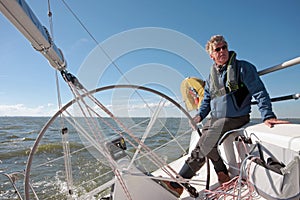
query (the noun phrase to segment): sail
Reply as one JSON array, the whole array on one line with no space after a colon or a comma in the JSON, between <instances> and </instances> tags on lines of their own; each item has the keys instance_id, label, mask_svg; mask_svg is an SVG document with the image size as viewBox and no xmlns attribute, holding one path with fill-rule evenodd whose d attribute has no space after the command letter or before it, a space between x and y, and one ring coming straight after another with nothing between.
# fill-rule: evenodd
<instances>
[{"instance_id":1,"label":"sail","mask_svg":"<svg viewBox=\"0 0 300 200\"><path fill-rule=\"evenodd\" d=\"M0 0L0 10L5 17L30 41L34 49L42 53L48 60L52 67L61 71L65 69L66 65L63 55L61 51L53 42L47 29L43 26L24 0Z\"/></svg>"}]
</instances>

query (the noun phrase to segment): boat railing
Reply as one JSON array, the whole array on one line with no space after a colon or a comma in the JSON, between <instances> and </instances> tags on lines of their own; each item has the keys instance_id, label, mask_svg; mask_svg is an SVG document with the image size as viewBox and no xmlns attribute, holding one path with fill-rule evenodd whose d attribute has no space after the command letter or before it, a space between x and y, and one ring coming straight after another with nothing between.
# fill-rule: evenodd
<instances>
[{"instance_id":1,"label":"boat railing","mask_svg":"<svg viewBox=\"0 0 300 200\"><path fill-rule=\"evenodd\" d=\"M8 196L10 197L8 198L15 198L15 196L22 200L22 196L19 190L17 185L18 183L18 181L23 180L24 176L24 172L20 172L19 171L15 172L5 173L0 173L0 175L2 175L7 178L10 184L13 188L13 191L9 190L9 188L7 188L7 191L2 191L4 194L1 195ZM5 189L4 187L3 189Z\"/></svg>"},{"instance_id":2,"label":"boat railing","mask_svg":"<svg viewBox=\"0 0 300 200\"><path fill-rule=\"evenodd\" d=\"M4 172L0 173L0 175L1 175L8 179L6 180L8 181L7 184L9 184L12 186L13 190L11 190L8 188L1 188L3 189L7 189L7 191L0 191L4 193L2 194L0 194L0 197L3 196L6 198L8 198L15 199L16 197L21 200L23 200L23 198L21 194L21 191L23 188L20 190L20 186L22 188L25 175L24 171L14 171L12 172L6 173ZM33 193L34 196L35 194L35 198L38 199L36 194L31 184L30 183L30 187Z\"/></svg>"}]
</instances>

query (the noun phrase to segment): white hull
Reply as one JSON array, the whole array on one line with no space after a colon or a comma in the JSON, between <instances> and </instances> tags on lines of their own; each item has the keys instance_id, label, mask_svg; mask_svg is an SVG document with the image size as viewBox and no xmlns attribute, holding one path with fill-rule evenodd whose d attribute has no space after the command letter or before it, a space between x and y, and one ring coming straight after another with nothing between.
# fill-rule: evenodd
<instances>
[{"instance_id":1,"label":"white hull","mask_svg":"<svg viewBox=\"0 0 300 200\"><path fill-rule=\"evenodd\" d=\"M300 146L300 125L296 124L287 124L277 125L273 128L269 128L263 124L258 124L256 125L250 126L245 129L248 134L254 134L263 142L267 142L275 145L279 148L282 148L290 150L294 152L294 158L300 160L299 154ZM160 199L178 199L173 195L168 195L165 190L163 191L161 186L155 182L150 181L149 177L136 176L124 175L124 180L129 183L127 186L132 195L132 199L143 199L147 200ZM203 195L206 191L205 185L207 176L207 166L206 163L191 181L192 185L196 188L200 195L197 199L203 199ZM219 185L217 177L212 165L210 162L210 190L216 189ZM297 195L289 199L299 199L299 173L300 165L296 160L297 167L293 167L299 170L294 172L298 177L294 178L294 183L290 183L296 185L292 190L298 190L298 197ZM178 172L188 156L188 154L171 163L170 166ZM259 185L265 186L268 188L272 188L272 184L288 184L280 182L280 180L275 180L269 179ZM168 180L168 175L160 169L151 174L155 177L161 177L157 179L163 179ZM197 133L193 131L191 138L191 149L192 149L199 137ZM180 198L185 200L194 199L196 198L191 197L187 191L184 191ZM263 196L255 195L255 199L275 199L259 191ZM113 195L116 195L114 199L123 199L124 195L123 192L120 196L119 186ZM244 191L245 187L243 188L240 195L242 196L248 194L248 190ZM234 192L232 191L223 191L238 195L239 189ZM226 199L239 199L227 194ZM231 175L236 173L233 169L228 170L233 173ZM254 136L253 138L253 144L255 141ZM266 171L267 175L270 172ZM232 164L229 160L229 164ZM283 187L279 185L278 187Z\"/></svg>"}]
</instances>

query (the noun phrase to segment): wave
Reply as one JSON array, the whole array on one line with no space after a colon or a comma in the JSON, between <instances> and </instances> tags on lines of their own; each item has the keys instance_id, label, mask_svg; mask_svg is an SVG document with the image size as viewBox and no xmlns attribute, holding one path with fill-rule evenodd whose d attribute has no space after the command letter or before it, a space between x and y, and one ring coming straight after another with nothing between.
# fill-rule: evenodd
<instances>
[{"instance_id":1,"label":"wave","mask_svg":"<svg viewBox=\"0 0 300 200\"><path fill-rule=\"evenodd\" d=\"M2 126L1 125L0 130L18 130L23 128L23 126L21 125L11 125L7 126Z\"/></svg>"},{"instance_id":2,"label":"wave","mask_svg":"<svg viewBox=\"0 0 300 200\"><path fill-rule=\"evenodd\" d=\"M53 142L55 143L51 143L43 144L39 145L37 151L34 153L38 154L43 153L62 154L63 152L63 147L61 142ZM70 144L69 142L69 147L75 151L84 148L84 145L79 143L71 142Z\"/></svg>"},{"instance_id":3,"label":"wave","mask_svg":"<svg viewBox=\"0 0 300 200\"><path fill-rule=\"evenodd\" d=\"M61 155L63 152L63 147L61 142L56 142L54 143L42 144L38 146L37 151L36 150L35 154L52 154ZM30 153L30 149L20 149L18 150L14 150L3 152L0 153L0 160L2 160L14 158L27 157L29 154ZM84 148L84 146L83 144L75 143L70 143L69 145L72 150L75 151ZM33 139L27 138L23 139L25 140L29 140L31 141Z\"/></svg>"},{"instance_id":4,"label":"wave","mask_svg":"<svg viewBox=\"0 0 300 200\"><path fill-rule=\"evenodd\" d=\"M5 144L9 146L12 143L24 142L29 141L35 141L35 138L23 137L19 137L15 135L10 135L12 136L7 136L9 137L5 138L7 140L3 140L4 138L2 140L0 143L1 144Z\"/></svg>"},{"instance_id":5,"label":"wave","mask_svg":"<svg viewBox=\"0 0 300 200\"><path fill-rule=\"evenodd\" d=\"M29 150L28 150L20 149L22 150L18 150L6 152L0 153L0 160L8 159L13 158L25 156L28 156L29 154Z\"/></svg>"}]
</instances>

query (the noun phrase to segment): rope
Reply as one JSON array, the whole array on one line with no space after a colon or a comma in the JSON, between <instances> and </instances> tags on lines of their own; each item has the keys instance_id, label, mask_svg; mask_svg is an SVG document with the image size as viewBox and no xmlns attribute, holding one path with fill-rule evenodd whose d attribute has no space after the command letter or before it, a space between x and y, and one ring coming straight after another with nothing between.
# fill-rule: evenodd
<instances>
[{"instance_id":1,"label":"rope","mask_svg":"<svg viewBox=\"0 0 300 200\"><path fill-rule=\"evenodd\" d=\"M92 39L98 47L100 47L101 50L110 61L112 64L123 77L128 83L130 83L128 79L126 77L122 71L109 55L99 43L89 30L87 28L77 15L75 13L65 1L66 0L62 0L63 3L66 7L71 13L75 18L81 26L88 34Z\"/></svg>"},{"instance_id":2,"label":"rope","mask_svg":"<svg viewBox=\"0 0 300 200\"><path fill-rule=\"evenodd\" d=\"M95 43L101 50L108 59L120 74L128 84L132 84L130 82L122 71L121 69L116 63L109 55L106 51L100 44L93 35L84 24L76 14L66 2L67 1L63 0L62 1L65 6L73 16L76 19L80 25L87 33ZM135 91L139 97L144 103L147 107L152 113L154 112L150 106L148 104L140 93L136 90ZM164 126L163 121L162 123L160 119L157 120ZM172 135L167 128L168 133L172 136ZM182 149L184 150L183 147Z\"/></svg>"},{"instance_id":3,"label":"rope","mask_svg":"<svg viewBox=\"0 0 300 200\"><path fill-rule=\"evenodd\" d=\"M69 195L72 195L73 193L73 183L72 168L71 159L70 148L68 138L68 130L67 128L63 128L61 133L62 135L63 150L64 154L64 158L65 168L66 176L68 191Z\"/></svg>"},{"instance_id":4,"label":"rope","mask_svg":"<svg viewBox=\"0 0 300 200\"><path fill-rule=\"evenodd\" d=\"M145 132L142 137L141 142L136 149L136 150L132 158L131 162L128 167L129 168L133 163L135 159L140 151L142 146L141 147L141 143L144 143L150 131L154 124L154 123L156 120L161 109L165 104L165 101L162 101L162 98L161 100L158 107L157 108L148 125Z\"/></svg>"},{"instance_id":5,"label":"rope","mask_svg":"<svg viewBox=\"0 0 300 200\"><path fill-rule=\"evenodd\" d=\"M181 176L171 168L164 160L160 158L147 146L136 137L134 135L121 121L117 118L102 104L93 96L89 94L88 96L105 112L113 119L114 119L117 124L127 132L130 137L136 142L142 146L148 153L153 156L153 158L158 165L160 167L169 175L175 179L175 178L170 172L166 170L166 168L170 169L172 172L179 176ZM85 92L88 92L86 89Z\"/></svg>"},{"instance_id":6,"label":"rope","mask_svg":"<svg viewBox=\"0 0 300 200\"><path fill-rule=\"evenodd\" d=\"M141 146L149 157L152 162L158 167L160 168L175 181L177 182L178 180L184 182L183 178L172 168L161 158L152 151L152 150L136 137L134 135L121 121L117 118L101 103L92 95L88 94L87 97L95 103L102 110L107 114L125 131L136 143L141 145ZM82 98L79 92L79 90L83 90L81 91L87 93L89 92L83 87L80 89L75 86L71 81L67 81L75 97L80 99L80 101L84 104L89 112L89 108L85 102ZM108 158L109 162L114 169L116 165L114 161L109 158L112 156L108 156ZM85 118L87 117L84 113L84 109L80 106L80 108ZM130 142L129 140L125 138L126 142ZM131 144L135 147L137 145ZM180 178L177 179L176 176ZM122 133L118 133L121 134L122 137ZM118 174L115 175L118 176Z\"/></svg>"},{"instance_id":7,"label":"rope","mask_svg":"<svg viewBox=\"0 0 300 200\"><path fill-rule=\"evenodd\" d=\"M179 181L172 175L172 171L177 177L181 177L176 171L167 164L164 160L160 158L148 147L137 138L134 135L121 121L117 118L101 103L92 95L88 93L88 91L77 81L79 80L73 80L71 81L66 79L66 80L70 87L72 92L73 92L74 97L80 99L81 102L85 104L86 107L89 107L84 102L79 92L80 89L83 93L86 93L88 98L93 101L96 105L113 119L132 139L136 142L141 145L148 154L152 156L152 157L148 159L151 159L153 163L157 165L157 167L161 168L164 172L174 179L174 181ZM79 88L74 85L73 82L80 86ZM80 107L80 108L83 114L84 113L83 108ZM127 140L125 141L129 142L131 141ZM136 145L131 144L134 146ZM85 117L87 117L86 114Z\"/></svg>"},{"instance_id":8,"label":"rope","mask_svg":"<svg viewBox=\"0 0 300 200\"><path fill-rule=\"evenodd\" d=\"M94 132L94 138L91 138L88 133L84 134L83 134L90 143L95 145L92 145L97 148L99 152L100 152L107 158L109 162L108 162L119 182L128 199L130 200L132 199L124 181L118 169L117 170L117 165L110 155L108 151L100 145L98 144L101 144L97 136L99 136L103 139L101 140L104 141L104 138L101 133L97 135L95 131L94 127L97 127L95 122L91 123L91 120L87 120L89 116L90 117L92 117L88 119L93 119L92 114L89 110L89 109L87 109L88 113L88 115L85 113L83 108L80 104L80 102L84 104L87 108L89 108L89 107L79 93L79 92L75 86L70 82L68 82L69 85L75 97L79 97L81 101L77 101L82 114L83 114L85 120L89 126L90 132L91 130L93 134ZM97 142L96 142L92 139L96 139ZM82 131L84 132L84 130L82 127ZM100 133L100 132L101 131L97 132ZM78 129L78 124L77 127Z\"/></svg>"},{"instance_id":9,"label":"rope","mask_svg":"<svg viewBox=\"0 0 300 200\"><path fill-rule=\"evenodd\" d=\"M248 178L245 180L240 177L242 176L237 176L225 183L224 183L215 189L213 190L205 190L204 194L207 199L225 199L228 197L233 200L237 199L238 200L242 200L240 199L246 200L250 200L259 199L259 195L256 192L253 186L250 182ZM249 174L249 170L247 170L248 176Z\"/></svg>"},{"instance_id":10,"label":"rope","mask_svg":"<svg viewBox=\"0 0 300 200\"><path fill-rule=\"evenodd\" d=\"M119 170L115 170L117 171L114 171L114 173L116 176L121 186L127 197L127 199L132 200L131 196L125 183L123 179L122 178L121 174L120 174Z\"/></svg>"},{"instance_id":11,"label":"rope","mask_svg":"<svg viewBox=\"0 0 300 200\"><path fill-rule=\"evenodd\" d=\"M61 132L62 136L62 141L64 157L65 169L67 186L69 195L73 195L73 184L72 167L70 149L68 138L68 130L65 126L64 124L64 120L62 115L60 115L60 123L62 128ZM49 39L52 46L54 39L53 23L52 14L50 0L48 0L48 14L50 29L50 35ZM57 94L58 106L60 110L62 108L62 104L60 88L59 84L58 73L56 69L55 72L56 86Z\"/></svg>"},{"instance_id":12,"label":"rope","mask_svg":"<svg viewBox=\"0 0 300 200\"><path fill-rule=\"evenodd\" d=\"M50 28L50 32L52 40L53 42L54 40L54 35L53 32L54 34L53 27L53 22L51 8L50 4L50 0L48 0L48 15Z\"/></svg>"},{"instance_id":13,"label":"rope","mask_svg":"<svg viewBox=\"0 0 300 200\"><path fill-rule=\"evenodd\" d=\"M102 110L112 118L129 136L143 148L147 155L151 157L152 162L162 169L162 170L176 181L176 177L170 172L172 172L179 177L181 176L171 168L163 159L158 156L149 148L141 141L133 135L127 127L120 121L102 104L95 98L91 95L88 95L91 100ZM61 0L66 7L89 35L95 43L99 46L102 51L128 83L130 83L128 79L124 75L124 74L121 70L117 65L107 53L102 46L99 45L99 43L78 17L67 4L64 0ZM82 105L78 103L80 109L85 119L92 116L92 110L94 110L89 108L82 98L80 98ZM100 131L95 131L96 123L95 121L85 120L88 125L98 143L100 143L101 139L99 141L99 135L103 140L103 136L101 134L97 134L97 132L100 133ZM77 98L81 96L79 92L80 88L76 88L72 82L67 81L75 98ZM48 0L48 7L49 11L48 13L51 25L53 25L52 20L52 15L50 7L50 0ZM141 95L136 91L137 93L151 111L153 112L151 108L145 101ZM109 160L109 162L112 166L116 166L114 160ZM66 150L63 151L67 156L69 152L68 146L66 146ZM66 167L66 174L71 173L69 167ZM84 92L89 92L84 88L81 89ZM83 109L86 108L88 113L86 114ZM66 161L67 164L71 164L70 161ZM122 137L122 133L117 133L120 134ZM122 180L120 178L121 182L122 185ZM115 175L118 177L118 174ZM107 156L108 158L111 156ZM127 192L129 191L125 191L125 193ZM59 94L59 89L58 92Z\"/></svg>"},{"instance_id":14,"label":"rope","mask_svg":"<svg viewBox=\"0 0 300 200\"><path fill-rule=\"evenodd\" d=\"M71 159L70 148L68 138L68 130L65 126L64 122L64 118L62 114L60 114L59 121L61 125L60 126L62 127L61 131L62 137L62 141L64 157L65 168L66 178L67 185L69 194L71 195L73 192L72 193L73 187L73 183L72 168ZM57 95L59 109L61 109L62 105L60 87L59 85L58 74L57 70L55 70L56 83Z\"/></svg>"},{"instance_id":15,"label":"rope","mask_svg":"<svg viewBox=\"0 0 300 200\"><path fill-rule=\"evenodd\" d=\"M239 159L243 159L240 168L237 168L228 164L224 158L220 155L223 161L232 168L240 170L240 174L229 181L224 183L214 190L206 190L204 194L209 199L226 199L226 197L230 197L234 200L236 199L241 200L239 199L251 200L255 199L256 195L258 197L254 187L251 183L249 179L250 175L250 165L257 157L251 155L249 149L243 139L241 134L238 134L237 137L240 142L237 146L239 148L237 149L238 153L241 152L241 148L243 148L243 152L248 156ZM219 145L226 139L228 135L234 133L238 133L241 131L247 135L247 132L242 128L240 129L232 130L225 133L218 143L218 152L220 153ZM246 174L246 178L244 178L243 172L247 173ZM247 160L251 160L250 161L247 166Z\"/></svg>"}]
</instances>

